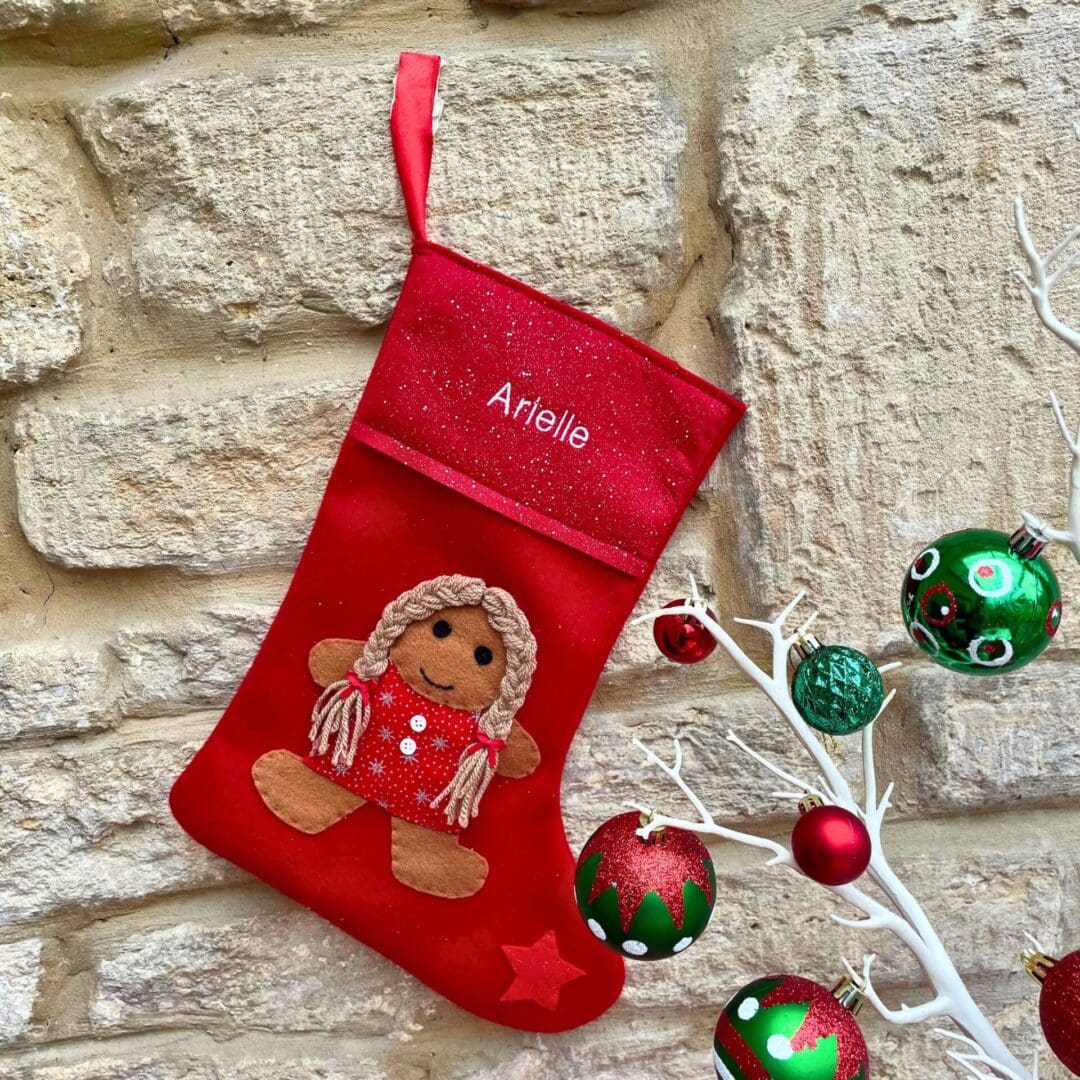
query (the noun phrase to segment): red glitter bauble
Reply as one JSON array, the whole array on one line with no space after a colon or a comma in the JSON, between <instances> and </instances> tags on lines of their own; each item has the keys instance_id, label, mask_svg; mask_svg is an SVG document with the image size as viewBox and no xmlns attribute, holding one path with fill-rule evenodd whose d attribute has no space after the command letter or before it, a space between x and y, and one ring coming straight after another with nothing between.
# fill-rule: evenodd
<instances>
[{"instance_id":1,"label":"red glitter bauble","mask_svg":"<svg viewBox=\"0 0 1080 1080\"><path fill-rule=\"evenodd\" d=\"M1043 1032L1049 1046L1064 1065L1075 1075L1080 1076L1080 950L1054 963L1043 982L1040 1000L1040 1019Z\"/></svg>"},{"instance_id":2,"label":"red glitter bauble","mask_svg":"<svg viewBox=\"0 0 1080 1080\"><path fill-rule=\"evenodd\" d=\"M803 873L819 884L834 886L847 884L862 876L870 862L872 847L870 835L862 821L852 813L840 807L828 805L818 805L806 811L796 824L792 834L792 854Z\"/></svg>"},{"instance_id":3,"label":"red glitter bauble","mask_svg":"<svg viewBox=\"0 0 1080 1080\"><path fill-rule=\"evenodd\" d=\"M697 663L709 657L716 648L716 641L701 621L691 616L679 614L658 617L653 624L654 641L661 652L667 659L677 663L688 664ZM688 602L682 598L666 604L665 608L685 606ZM714 613L710 609L707 614L715 619Z\"/></svg>"},{"instance_id":4,"label":"red glitter bauble","mask_svg":"<svg viewBox=\"0 0 1080 1080\"><path fill-rule=\"evenodd\" d=\"M633 959L653 960L676 955L690 946L705 931L715 903L715 871L707 848L693 833L670 826L642 838L637 831L641 824L639 814L631 812L612 818L598 829L588 841L579 857L574 886L579 908L591 932L610 949Z\"/></svg>"}]
</instances>

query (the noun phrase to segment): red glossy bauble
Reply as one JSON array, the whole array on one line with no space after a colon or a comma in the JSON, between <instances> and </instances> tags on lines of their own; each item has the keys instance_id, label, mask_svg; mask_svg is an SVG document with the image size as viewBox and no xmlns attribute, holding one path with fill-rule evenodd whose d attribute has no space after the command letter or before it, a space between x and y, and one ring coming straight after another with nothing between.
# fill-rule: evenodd
<instances>
[{"instance_id":1,"label":"red glossy bauble","mask_svg":"<svg viewBox=\"0 0 1080 1080\"><path fill-rule=\"evenodd\" d=\"M869 864L872 851L871 837L864 823L852 813L840 807L828 805L819 805L806 810L796 824L792 834L792 853L800 869L814 881L824 885L837 886L850 883L862 875Z\"/></svg>"},{"instance_id":2,"label":"red glossy bauble","mask_svg":"<svg viewBox=\"0 0 1080 1080\"><path fill-rule=\"evenodd\" d=\"M661 653L668 659L676 663L689 664L697 663L709 657L716 648L716 641L703 624L694 616L680 615L659 616L653 623L654 640ZM665 608L687 605L687 600L679 599L666 604ZM716 619L711 609L707 614Z\"/></svg>"},{"instance_id":3,"label":"red glossy bauble","mask_svg":"<svg viewBox=\"0 0 1080 1080\"><path fill-rule=\"evenodd\" d=\"M1063 1064L1075 1075L1080 1076L1080 950L1054 963L1047 974L1043 983L1040 999L1040 1021L1047 1043Z\"/></svg>"}]
</instances>

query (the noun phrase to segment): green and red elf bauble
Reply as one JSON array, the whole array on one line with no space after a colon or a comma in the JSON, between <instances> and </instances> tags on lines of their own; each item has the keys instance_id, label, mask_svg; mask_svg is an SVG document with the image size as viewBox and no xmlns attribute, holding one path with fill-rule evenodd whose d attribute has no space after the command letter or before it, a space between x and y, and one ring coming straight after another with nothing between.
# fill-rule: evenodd
<instances>
[{"instance_id":1,"label":"green and red elf bauble","mask_svg":"<svg viewBox=\"0 0 1080 1080\"><path fill-rule=\"evenodd\" d=\"M1040 1023L1048 1044L1060 1061L1076 1076L1080 1076L1080 950L1057 961L1039 952L1026 953L1023 958L1026 969L1042 986L1039 1003Z\"/></svg>"},{"instance_id":2,"label":"green and red elf bauble","mask_svg":"<svg viewBox=\"0 0 1080 1080\"><path fill-rule=\"evenodd\" d=\"M1062 610L1060 589L1053 570L1040 553L1047 541L1025 526L1011 536L987 529L970 529L948 534L922 551L913 562L903 582L902 605L906 627L915 643L936 662L952 670L978 675L994 675L1014 671L1033 660L1044 650L1058 630Z\"/></svg>"},{"instance_id":3,"label":"green and red elf bauble","mask_svg":"<svg viewBox=\"0 0 1080 1080\"><path fill-rule=\"evenodd\" d=\"M687 949L706 930L715 902L715 871L706 846L691 832L671 827L658 828L645 839L637 831L649 820L633 811L610 819L593 834L582 850L574 879L578 908L592 934L612 950L632 959L653 960L670 957Z\"/></svg>"},{"instance_id":4,"label":"green and red elf bauble","mask_svg":"<svg viewBox=\"0 0 1080 1080\"><path fill-rule=\"evenodd\" d=\"M862 995L848 979L831 991L813 981L793 975L774 975L750 983L731 999L718 1019L714 1038L713 1061L718 1080L869 1080L870 1070L867 1048L855 1015L862 1003Z\"/></svg>"}]
</instances>

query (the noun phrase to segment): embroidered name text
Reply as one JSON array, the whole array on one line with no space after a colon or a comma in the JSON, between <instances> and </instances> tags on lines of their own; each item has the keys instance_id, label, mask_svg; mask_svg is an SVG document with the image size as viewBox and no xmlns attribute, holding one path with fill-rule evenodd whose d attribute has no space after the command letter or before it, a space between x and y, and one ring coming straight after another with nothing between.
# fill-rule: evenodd
<instances>
[{"instance_id":1,"label":"embroidered name text","mask_svg":"<svg viewBox=\"0 0 1080 1080\"><path fill-rule=\"evenodd\" d=\"M533 400L520 397L514 402L511 382L507 381L487 402L487 406L500 406L505 416L527 427L531 426L541 433L547 434L558 442L564 442L578 450L585 446L589 438L589 430L585 426L577 424L576 413L564 410L558 415L551 409L542 407L539 399Z\"/></svg>"}]
</instances>

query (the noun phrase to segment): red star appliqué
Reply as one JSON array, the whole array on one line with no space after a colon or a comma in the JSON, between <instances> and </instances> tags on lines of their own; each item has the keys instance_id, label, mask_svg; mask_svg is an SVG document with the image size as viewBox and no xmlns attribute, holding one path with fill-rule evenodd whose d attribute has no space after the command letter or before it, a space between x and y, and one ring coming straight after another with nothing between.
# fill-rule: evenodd
<instances>
[{"instance_id":1,"label":"red star appliqu\u00e9","mask_svg":"<svg viewBox=\"0 0 1080 1080\"><path fill-rule=\"evenodd\" d=\"M516 976L500 1000L505 1002L520 1001L532 1001L551 1011L557 1008L561 990L564 985L584 976L585 972L566 961L559 955L555 931L551 929L532 946L502 945L502 949Z\"/></svg>"}]
</instances>

